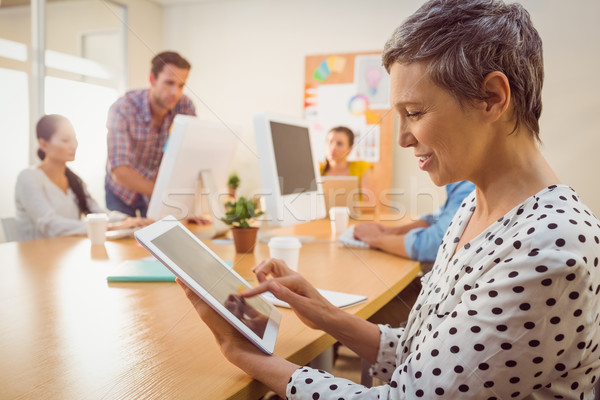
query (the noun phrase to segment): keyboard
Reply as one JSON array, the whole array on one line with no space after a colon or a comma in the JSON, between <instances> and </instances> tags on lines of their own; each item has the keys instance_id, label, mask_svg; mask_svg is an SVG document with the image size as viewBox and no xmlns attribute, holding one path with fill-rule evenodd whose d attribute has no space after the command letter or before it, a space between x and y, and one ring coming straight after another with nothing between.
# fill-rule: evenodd
<instances>
[{"instance_id":1,"label":"keyboard","mask_svg":"<svg viewBox=\"0 0 600 400\"><path fill-rule=\"evenodd\" d=\"M364 242L354 238L354 226L350 226L338 237L338 241L342 243L347 247L360 248L369 248L368 244Z\"/></svg>"}]
</instances>

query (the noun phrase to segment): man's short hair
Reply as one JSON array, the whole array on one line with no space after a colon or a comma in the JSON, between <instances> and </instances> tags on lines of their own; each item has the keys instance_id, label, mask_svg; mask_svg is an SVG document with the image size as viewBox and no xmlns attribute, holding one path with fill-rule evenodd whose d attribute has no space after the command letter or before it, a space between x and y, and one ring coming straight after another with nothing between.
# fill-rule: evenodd
<instances>
[{"instance_id":1,"label":"man's short hair","mask_svg":"<svg viewBox=\"0 0 600 400\"><path fill-rule=\"evenodd\" d=\"M158 54L152 59L151 64L151 72L155 78L157 77L167 64L173 65L178 68L182 69L191 70L191 64L184 58L176 52L169 51L165 51Z\"/></svg>"}]
</instances>

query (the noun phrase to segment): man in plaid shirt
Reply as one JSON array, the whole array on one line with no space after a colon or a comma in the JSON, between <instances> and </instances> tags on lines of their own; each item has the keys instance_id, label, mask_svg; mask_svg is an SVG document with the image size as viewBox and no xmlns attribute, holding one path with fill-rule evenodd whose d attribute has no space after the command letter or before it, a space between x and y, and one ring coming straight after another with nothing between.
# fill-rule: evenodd
<instances>
[{"instance_id":1,"label":"man in plaid shirt","mask_svg":"<svg viewBox=\"0 0 600 400\"><path fill-rule=\"evenodd\" d=\"M189 62L175 52L163 52L152 58L152 69L149 77L150 88L129 91L112 105L108 113L107 126L108 131L107 138L108 150L105 186L107 208L134 216L138 213L145 218L150 196L153 191L154 185L171 125L176 114L196 115L194 104L183 92L191 66Z\"/></svg>"}]
</instances>

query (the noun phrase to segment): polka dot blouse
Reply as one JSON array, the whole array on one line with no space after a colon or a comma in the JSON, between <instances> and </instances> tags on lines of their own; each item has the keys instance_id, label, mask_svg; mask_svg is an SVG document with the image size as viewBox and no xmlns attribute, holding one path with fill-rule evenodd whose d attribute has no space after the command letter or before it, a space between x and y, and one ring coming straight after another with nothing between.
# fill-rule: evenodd
<instances>
[{"instance_id":1,"label":"polka dot blouse","mask_svg":"<svg viewBox=\"0 0 600 400\"><path fill-rule=\"evenodd\" d=\"M380 324L381 338L377 361L371 368L371 374L388 383L371 389L306 366L296 370L287 385L287 398L292 399L489 399L593 399L593 386L600 374L600 267L600 223L569 187L560 185L546 188L509 212L459 250L456 245L476 205L475 192L465 199L446 233L431 272L422 278L422 289L405 328L394 329Z\"/></svg>"}]
</instances>

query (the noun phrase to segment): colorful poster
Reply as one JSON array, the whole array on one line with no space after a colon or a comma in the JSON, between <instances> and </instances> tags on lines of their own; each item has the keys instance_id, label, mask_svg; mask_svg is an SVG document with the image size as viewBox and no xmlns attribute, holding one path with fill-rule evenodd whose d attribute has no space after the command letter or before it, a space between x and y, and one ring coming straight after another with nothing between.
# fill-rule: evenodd
<instances>
[{"instance_id":1,"label":"colorful poster","mask_svg":"<svg viewBox=\"0 0 600 400\"><path fill-rule=\"evenodd\" d=\"M370 109L390 109L389 98L389 75L385 69L381 64L381 55L365 55L355 57L355 70L354 81L356 85L356 93L365 96L368 100Z\"/></svg>"},{"instance_id":2,"label":"colorful poster","mask_svg":"<svg viewBox=\"0 0 600 400\"><path fill-rule=\"evenodd\" d=\"M326 140L327 134L331 128L341 125L346 126L355 133L355 141L353 149L348 158L350 160L362 160L372 162L378 162L380 157L379 146L380 141L379 134L379 125L370 125L367 117L368 103L364 98L356 98L356 86L352 84L330 84L328 85L319 85L315 90L314 96L316 100L310 103L311 105L305 108L305 118L309 121L314 143L316 154L318 161L324 161L326 153Z\"/></svg>"},{"instance_id":3,"label":"colorful poster","mask_svg":"<svg viewBox=\"0 0 600 400\"><path fill-rule=\"evenodd\" d=\"M313 78L320 82L325 82L327 78L332 72L337 73L343 72L347 60L343 57L333 56L329 56L321 62L313 73Z\"/></svg>"}]
</instances>

